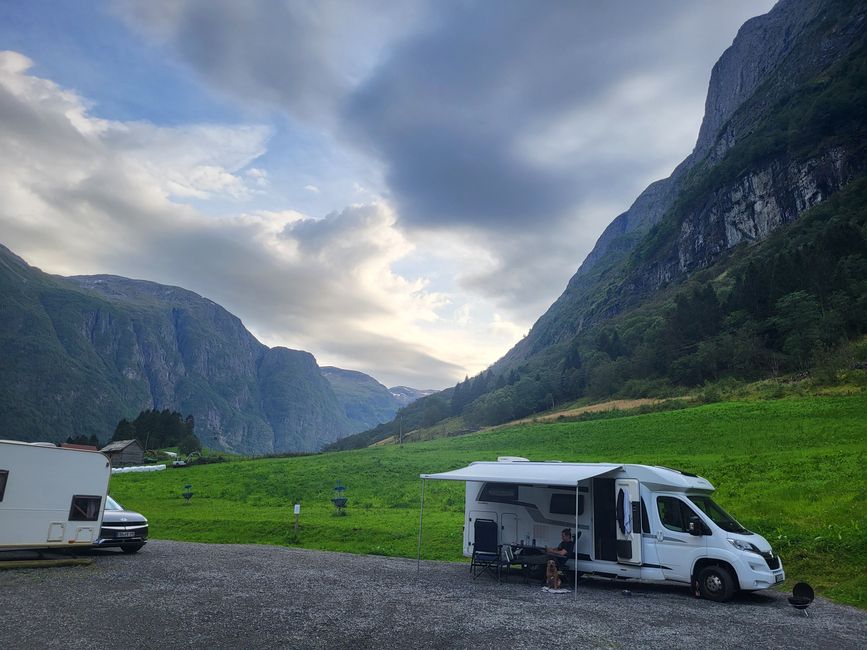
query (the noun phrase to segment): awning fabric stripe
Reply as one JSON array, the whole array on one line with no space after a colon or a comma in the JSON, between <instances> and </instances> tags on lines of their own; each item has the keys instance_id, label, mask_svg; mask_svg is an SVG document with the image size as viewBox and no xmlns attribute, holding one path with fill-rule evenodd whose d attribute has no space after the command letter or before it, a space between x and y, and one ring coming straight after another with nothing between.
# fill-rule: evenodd
<instances>
[{"instance_id":1,"label":"awning fabric stripe","mask_svg":"<svg viewBox=\"0 0 867 650\"><path fill-rule=\"evenodd\" d=\"M438 480L469 481L529 484L538 485L553 485L574 486L580 481L614 472L622 467L621 465L596 463L592 464L541 462L483 462L473 462L468 466L451 471L433 474L420 474L421 479Z\"/></svg>"}]
</instances>

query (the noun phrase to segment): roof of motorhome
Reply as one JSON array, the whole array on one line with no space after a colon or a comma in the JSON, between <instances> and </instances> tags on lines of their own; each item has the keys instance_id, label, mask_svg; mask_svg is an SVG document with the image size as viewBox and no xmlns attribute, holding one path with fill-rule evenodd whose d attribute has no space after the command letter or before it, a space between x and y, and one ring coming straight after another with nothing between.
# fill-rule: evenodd
<instances>
[{"instance_id":1,"label":"roof of motorhome","mask_svg":"<svg viewBox=\"0 0 867 650\"><path fill-rule=\"evenodd\" d=\"M546 462L510 461L476 461L465 467L447 472L419 475L424 479L512 483L573 486L579 482L590 478L605 476L621 478L637 478L640 482L678 490L694 489L713 490L713 486L704 478L685 474L669 468L629 464Z\"/></svg>"}]
</instances>

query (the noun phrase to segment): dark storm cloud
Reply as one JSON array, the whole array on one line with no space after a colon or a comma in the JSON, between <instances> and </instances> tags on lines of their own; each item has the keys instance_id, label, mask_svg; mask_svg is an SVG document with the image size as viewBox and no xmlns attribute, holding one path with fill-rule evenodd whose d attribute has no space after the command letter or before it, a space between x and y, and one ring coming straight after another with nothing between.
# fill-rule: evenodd
<instances>
[{"instance_id":1,"label":"dark storm cloud","mask_svg":"<svg viewBox=\"0 0 867 650\"><path fill-rule=\"evenodd\" d=\"M623 195L629 179L657 169L659 155L640 146L614 160L600 160L600 147L625 149L625 135L613 124L600 124L607 137L553 157L532 139L583 106L604 114L610 93L639 76L650 84L675 76L679 83L661 95L632 99L644 113L636 119L648 129L668 130L672 124L651 119L669 106L701 99L711 66L744 18L765 9L766 2L735 0L726 3L677 1L543 2L512 0L505 2L268 2L240 3L229 0L155 0L149 3L120 2L126 19L165 38L182 58L215 86L247 103L268 104L315 125L333 127L382 164L389 196L395 201L401 222L408 226L522 230L560 223L586 197L620 197L624 209L633 196ZM667 151L664 157L670 169L679 161Z\"/></svg>"},{"instance_id":2,"label":"dark storm cloud","mask_svg":"<svg viewBox=\"0 0 867 650\"><path fill-rule=\"evenodd\" d=\"M240 2L236 0L115 0L114 8L131 26L167 42L178 58L193 68L214 87L239 99L245 104L276 107L304 120L328 120L334 107L363 73L394 22L411 22L416 2L405 2L390 8L386 2L375 0L361 4L333 0Z\"/></svg>"},{"instance_id":3,"label":"dark storm cloud","mask_svg":"<svg viewBox=\"0 0 867 650\"><path fill-rule=\"evenodd\" d=\"M626 76L638 75L659 61L641 55L656 50L677 3L604 4L598 5L511 2L456 5L429 31L404 42L365 85L357 89L345 113L352 134L386 162L388 184L397 199L403 221L427 225L473 224L479 226L525 225L529 220L555 220L583 194L597 186L596 169L582 176L574 166L533 159L522 146L522 138L546 125L571 107L594 101ZM606 178L617 178L612 168Z\"/></svg>"}]
</instances>

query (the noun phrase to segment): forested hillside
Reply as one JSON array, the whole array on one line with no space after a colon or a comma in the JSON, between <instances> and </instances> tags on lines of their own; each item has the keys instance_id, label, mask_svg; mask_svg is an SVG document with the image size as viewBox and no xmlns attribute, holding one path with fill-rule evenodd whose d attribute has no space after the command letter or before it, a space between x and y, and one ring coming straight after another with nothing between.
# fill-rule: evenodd
<instances>
[{"instance_id":1,"label":"forested hillside","mask_svg":"<svg viewBox=\"0 0 867 650\"><path fill-rule=\"evenodd\" d=\"M485 372L403 410L398 421L338 442L334 448L361 446L410 429L453 420L451 431L506 422L576 399L671 394L724 378L751 379L791 372L820 372L863 362L866 352L850 345L867 331L867 45L864 3L783 0L769 14L748 21L712 73L704 123L694 152L666 179L654 184L608 228L560 298L509 353Z\"/></svg>"}]
</instances>

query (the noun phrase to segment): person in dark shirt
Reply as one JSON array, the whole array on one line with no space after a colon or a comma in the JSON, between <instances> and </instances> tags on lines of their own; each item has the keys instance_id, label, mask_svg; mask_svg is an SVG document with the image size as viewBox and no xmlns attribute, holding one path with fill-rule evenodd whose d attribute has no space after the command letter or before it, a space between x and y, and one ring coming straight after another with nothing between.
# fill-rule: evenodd
<instances>
[{"instance_id":1,"label":"person in dark shirt","mask_svg":"<svg viewBox=\"0 0 867 650\"><path fill-rule=\"evenodd\" d=\"M556 547L546 547L545 551L550 554L560 556L564 558L574 557L574 545L575 543L572 537L571 529L567 528L561 531L561 543Z\"/></svg>"}]
</instances>

